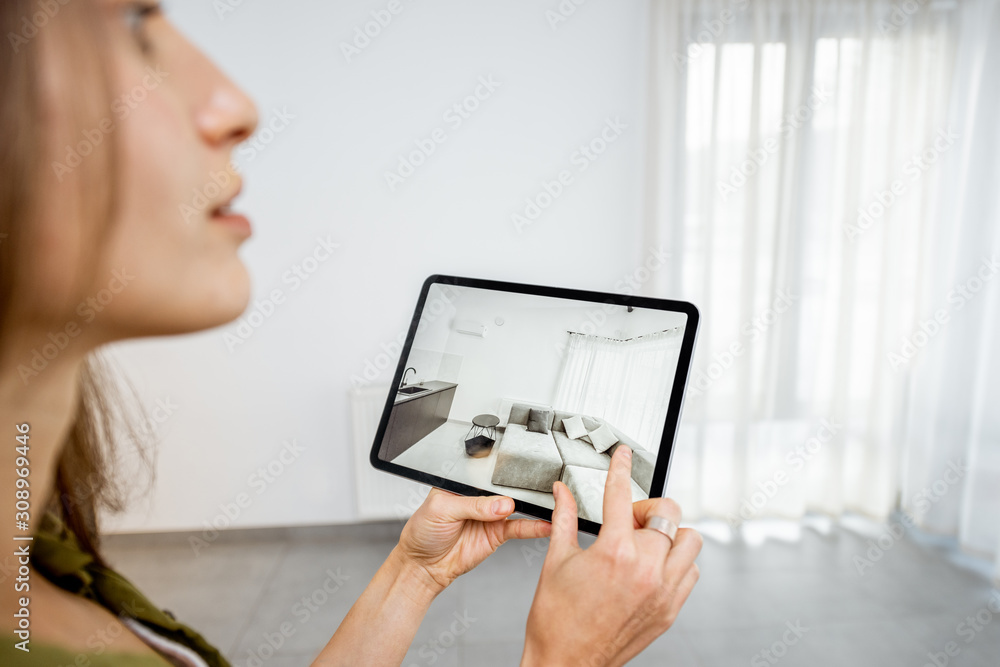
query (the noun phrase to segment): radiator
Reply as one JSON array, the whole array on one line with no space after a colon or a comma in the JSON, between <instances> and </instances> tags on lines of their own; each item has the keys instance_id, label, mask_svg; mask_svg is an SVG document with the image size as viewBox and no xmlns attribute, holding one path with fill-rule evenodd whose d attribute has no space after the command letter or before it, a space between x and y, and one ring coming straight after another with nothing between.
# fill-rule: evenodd
<instances>
[{"instance_id":1,"label":"radiator","mask_svg":"<svg viewBox=\"0 0 1000 667\"><path fill-rule=\"evenodd\" d=\"M429 487L373 468L368 460L390 385L379 384L351 389L349 397L351 409L353 449L354 454L356 501L359 520L372 521L392 519L405 519L418 507L429 492Z\"/></svg>"}]
</instances>

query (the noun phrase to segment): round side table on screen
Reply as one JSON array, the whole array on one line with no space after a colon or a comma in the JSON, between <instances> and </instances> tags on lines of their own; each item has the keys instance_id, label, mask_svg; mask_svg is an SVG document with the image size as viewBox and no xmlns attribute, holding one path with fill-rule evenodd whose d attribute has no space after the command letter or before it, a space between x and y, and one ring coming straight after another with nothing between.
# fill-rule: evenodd
<instances>
[{"instance_id":1,"label":"round side table on screen","mask_svg":"<svg viewBox=\"0 0 1000 667\"><path fill-rule=\"evenodd\" d=\"M496 427L500 421L497 416L490 414L482 414L476 416L472 421L472 425L465 439L465 446L467 455L474 458L480 458L488 456L496 439Z\"/></svg>"}]
</instances>

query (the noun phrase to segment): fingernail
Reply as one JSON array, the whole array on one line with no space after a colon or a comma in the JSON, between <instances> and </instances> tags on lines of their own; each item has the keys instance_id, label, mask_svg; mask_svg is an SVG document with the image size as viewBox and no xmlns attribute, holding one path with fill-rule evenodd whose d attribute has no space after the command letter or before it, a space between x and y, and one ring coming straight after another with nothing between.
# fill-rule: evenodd
<instances>
[{"instance_id":1,"label":"fingernail","mask_svg":"<svg viewBox=\"0 0 1000 667\"><path fill-rule=\"evenodd\" d=\"M624 450L624 455L626 459L631 458L632 454L632 452L630 448L626 445L622 445L622 449Z\"/></svg>"},{"instance_id":2,"label":"fingernail","mask_svg":"<svg viewBox=\"0 0 1000 667\"><path fill-rule=\"evenodd\" d=\"M507 500L503 499L499 499L494 501L492 505L492 510L494 514L504 514L509 513L510 506Z\"/></svg>"}]
</instances>

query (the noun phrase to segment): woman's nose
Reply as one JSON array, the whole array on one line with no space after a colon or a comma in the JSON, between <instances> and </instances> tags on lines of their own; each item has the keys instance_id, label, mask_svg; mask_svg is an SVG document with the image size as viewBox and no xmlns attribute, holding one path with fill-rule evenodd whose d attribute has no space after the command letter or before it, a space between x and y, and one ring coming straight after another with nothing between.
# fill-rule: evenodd
<instances>
[{"instance_id":1,"label":"woman's nose","mask_svg":"<svg viewBox=\"0 0 1000 667\"><path fill-rule=\"evenodd\" d=\"M250 98L231 82L220 75L221 79L213 88L207 101L196 113L196 123L201 134L211 145L237 144L252 135L258 125L258 114L254 104Z\"/></svg>"}]
</instances>

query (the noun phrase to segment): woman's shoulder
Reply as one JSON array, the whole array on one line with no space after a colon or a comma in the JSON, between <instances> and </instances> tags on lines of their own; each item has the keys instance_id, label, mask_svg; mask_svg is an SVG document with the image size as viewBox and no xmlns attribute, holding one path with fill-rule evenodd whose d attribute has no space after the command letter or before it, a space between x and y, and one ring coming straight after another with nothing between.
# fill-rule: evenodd
<instances>
[{"instance_id":1,"label":"woman's shoulder","mask_svg":"<svg viewBox=\"0 0 1000 667\"><path fill-rule=\"evenodd\" d=\"M170 664L156 654L145 654L105 651L101 653L93 652L78 652L49 643L32 640L26 645L27 651L17 648L20 640L11 635L3 637L0 641L0 665L8 665L16 667L164 667Z\"/></svg>"}]
</instances>

